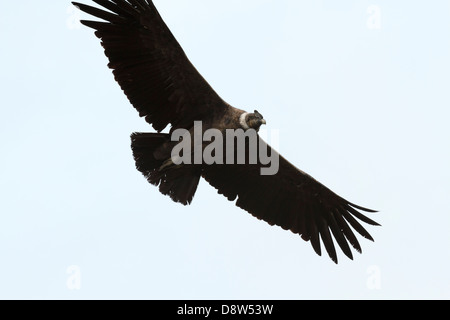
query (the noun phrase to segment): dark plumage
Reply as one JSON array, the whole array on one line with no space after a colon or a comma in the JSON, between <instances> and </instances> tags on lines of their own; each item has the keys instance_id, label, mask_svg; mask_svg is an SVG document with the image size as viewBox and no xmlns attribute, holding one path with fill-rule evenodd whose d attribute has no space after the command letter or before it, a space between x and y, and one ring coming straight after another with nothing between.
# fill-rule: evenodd
<instances>
[{"instance_id":1,"label":"dark plumage","mask_svg":"<svg viewBox=\"0 0 450 320\"><path fill-rule=\"evenodd\" d=\"M310 241L316 253L321 255L321 240L332 260L338 263L333 238L347 257L353 259L349 244L361 253L361 247L353 231L354 229L365 238L373 240L359 221L372 225L378 225L359 211L376 212L351 203L339 196L280 156L279 161L279 171L274 175L260 175L260 169L265 166L259 161L255 164L182 164L176 165L171 158L171 150L177 144L169 139L174 130L182 128L193 132L194 121L202 121L203 129L216 128L223 132L227 129L258 129L265 121L259 112L249 113L231 106L222 100L192 65L150 0L92 0L109 11L73 2L79 9L104 21L80 21L85 25L95 30L95 35L100 38L115 78L134 107L158 133L135 133L131 136L133 153L138 171L143 173L149 182L159 187L160 192L185 205L192 201L200 178L204 179L231 201L237 200L236 205L272 225L277 225L300 235L306 241ZM277 153L258 137L258 148L267 148L272 153ZM168 126L172 129L169 134L159 133Z\"/></svg>"}]
</instances>

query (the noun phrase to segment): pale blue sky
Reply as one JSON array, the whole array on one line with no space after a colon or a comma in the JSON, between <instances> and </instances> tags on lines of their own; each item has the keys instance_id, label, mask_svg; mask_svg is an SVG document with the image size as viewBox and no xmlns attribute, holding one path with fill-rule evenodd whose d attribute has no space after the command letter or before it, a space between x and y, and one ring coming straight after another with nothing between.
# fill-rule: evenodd
<instances>
[{"instance_id":1,"label":"pale blue sky","mask_svg":"<svg viewBox=\"0 0 450 320\"><path fill-rule=\"evenodd\" d=\"M450 0L423 1L239 0L155 0L156 6L196 67L224 99L238 108L260 111L268 121L267 129L280 130L280 152L290 161L350 201L381 211L371 216L384 226L367 228L376 241L360 240L364 252L351 261L340 253L338 266L326 256L320 257L300 237L257 220L217 194L214 189L202 181L191 206L182 207L161 194L136 171L128 139L131 132L152 130L129 104L106 65L107 59L91 30L73 25L74 13L67 1L3 1L0 7L0 149L0 298L81 299L407 299L450 298L450 147ZM66 271L74 265L82 287L73 290L72 276ZM382 19L372 21L368 9L372 4Z\"/></svg>"}]
</instances>

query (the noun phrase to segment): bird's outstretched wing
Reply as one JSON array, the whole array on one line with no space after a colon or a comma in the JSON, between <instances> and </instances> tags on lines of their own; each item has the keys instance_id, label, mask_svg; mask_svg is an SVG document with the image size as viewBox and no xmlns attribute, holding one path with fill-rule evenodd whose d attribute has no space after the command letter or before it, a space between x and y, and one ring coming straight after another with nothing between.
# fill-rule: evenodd
<instances>
[{"instance_id":1,"label":"bird's outstretched wing","mask_svg":"<svg viewBox=\"0 0 450 320\"><path fill-rule=\"evenodd\" d=\"M103 10L76 2L72 3L86 13L104 20L104 22L82 20L81 23L96 30L95 35L101 39L106 54L110 62L108 66L112 69L116 80L120 85L131 103L153 128L160 132L169 124L175 127L191 127L194 120L201 120L211 114L211 108L222 108L226 105L190 62L179 44L160 16L151 0L92 0L108 10Z\"/></svg>"},{"instance_id":2,"label":"bird's outstretched wing","mask_svg":"<svg viewBox=\"0 0 450 320\"><path fill-rule=\"evenodd\" d=\"M266 221L271 225L276 225L300 235L306 241L310 241L316 253L321 255L321 239L331 259L337 263L337 255L334 244L333 238L347 257L353 259L349 243L360 253L361 247L354 233L352 228L364 237L373 241L372 237L357 220L373 225L379 225L358 211L377 212L353 204L339 196L310 176L296 168L279 154L279 171L274 175L261 175L262 163L251 165L234 164L204 166L202 175L210 184L231 201L237 200L236 205L259 219ZM267 148L270 154L275 151L261 139L259 139L259 148Z\"/></svg>"}]
</instances>

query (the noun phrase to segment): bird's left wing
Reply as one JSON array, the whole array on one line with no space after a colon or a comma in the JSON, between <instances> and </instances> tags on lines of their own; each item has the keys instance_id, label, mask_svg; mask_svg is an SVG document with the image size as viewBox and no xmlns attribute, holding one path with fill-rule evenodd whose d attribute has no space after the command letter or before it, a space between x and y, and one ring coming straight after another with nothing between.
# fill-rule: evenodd
<instances>
[{"instance_id":1,"label":"bird's left wing","mask_svg":"<svg viewBox=\"0 0 450 320\"><path fill-rule=\"evenodd\" d=\"M271 225L276 225L300 235L306 241L310 241L317 254L321 255L321 239L331 259L337 263L337 257L333 237L345 255L352 259L352 252L349 246L348 242L360 253L361 247L352 229L356 231L364 237L373 241L373 239L358 220L373 225L379 225L358 211L375 212L375 211L355 205L336 194L322 184L287 161L259 137L259 149L265 148L269 155L273 153L279 156L279 171L273 175L261 175L261 170L263 166L259 160L257 164L228 164L203 166L203 177L214 187L231 201L237 200L235 204L259 219L266 221Z\"/></svg>"},{"instance_id":2,"label":"bird's left wing","mask_svg":"<svg viewBox=\"0 0 450 320\"><path fill-rule=\"evenodd\" d=\"M106 55L109 59L109 66L113 71L115 78L132 104L138 111L140 115L158 131L162 131L168 124L177 127L191 127L194 120L202 120L213 112L212 108L226 109L227 105L215 92L190 62L179 44L159 14L151 0L92 0L109 11L75 2L73 4L83 11L104 21L91 21L81 20L83 24L96 30L95 35L101 39Z\"/></svg>"}]
</instances>

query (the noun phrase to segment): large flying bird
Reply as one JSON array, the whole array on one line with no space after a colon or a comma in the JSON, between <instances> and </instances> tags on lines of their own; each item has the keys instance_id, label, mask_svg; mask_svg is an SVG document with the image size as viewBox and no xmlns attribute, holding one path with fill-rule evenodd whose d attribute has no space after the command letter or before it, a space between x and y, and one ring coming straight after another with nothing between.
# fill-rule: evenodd
<instances>
[{"instance_id":1,"label":"large flying bird","mask_svg":"<svg viewBox=\"0 0 450 320\"><path fill-rule=\"evenodd\" d=\"M332 261L337 262L334 240L348 258L353 259L349 243L360 253L361 247L353 230L373 241L371 236L358 220L371 225L379 225L359 211L377 212L348 202L279 155L279 171L272 175L261 175L262 162L237 164L197 164L175 164L171 157L174 144L170 135L177 129L193 130L195 121L201 121L204 130L209 128L228 129L258 130L265 121L259 112L249 113L231 106L221 99L190 62L179 44L162 19L151 0L92 0L108 11L79 3L72 3L79 9L104 21L80 21L86 26L95 29L95 35L100 39L114 76L131 103L157 133L132 133L132 149L137 169L142 172L149 182L159 187L160 192L185 205L191 203L201 176L232 202L237 199L236 205L257 218L300 235L306 241L310 241L315 252L321 256L321 240ZM259 138L259 147L269 148L269 153L278 154ZM170 133L161 133L169 124L171 128Z\"/></svg>"}]
</instances>

